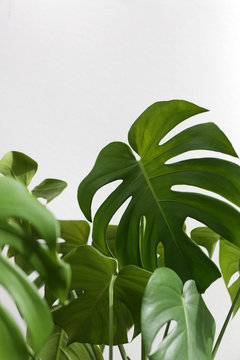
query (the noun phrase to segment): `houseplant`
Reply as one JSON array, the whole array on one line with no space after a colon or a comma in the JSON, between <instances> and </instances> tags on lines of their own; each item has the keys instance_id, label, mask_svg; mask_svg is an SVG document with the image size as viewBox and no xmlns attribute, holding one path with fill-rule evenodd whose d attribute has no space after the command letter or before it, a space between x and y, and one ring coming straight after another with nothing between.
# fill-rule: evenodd
<instances>
[{"instance_id":1,"label":"houseplant","mask_svg":"<svg viewBox=\"0 0 240 360\"><path fill-rule=\"evenodd\" d=\"M237 164L214 157L189 159L178 161L174 157L193 150L209 150L237 157L232 145L220 129L213 123L197 124L164 141L164 137L175 127L189 117L202 113L206 110L184 100L174 100L152 104L134 123L128 134L129 145L121 142L110 143L100 153L92 170L80 184L78 190L78 203L87 220L92 222L91 207L93 196L104 185L117 180L121 182L102 204L93 218L92 239L88 246L90 227L86 220L55 220L51 213L35 198L44 198L47 203L62 192L67 183L56 179L47 179L32 190L26 190L37 168L37 164L23 153L11 152L5 155L0 162L0 172L5 176L0 178L1 236L1 246L8 245L8 255L15 258L15 266L2 256L0 281L12 295L27 325L27 337L23 337L6 310L0 308L2 320L0 326L5 338L0 347L0 353L6 359L66 359L75 360L103 359L102 351L105 345L109 346L109 359L113 358L113 345L117 345L123 359L128 359L123 344L128 341L128 330L134 325L134 337L142 333L142 359L161 360L183 359L206 360L214 358L230 317L239 307L239 278L229 289L233 304L220 335L214 345L215 321L204 303L201 294L218 278L222 276L227 286L233 274L237 271L240 254L239 211L229 203L239 206L240 169ZM187 217L193 218L206 225L193 230L190 235L185 223ZM221 272L211 258L217 241L220 241L220 260ZM111 224L112 217L127 200L127 205L118 225ZM176 191L175 185L196 186L201 192ZM202 188L225 198L228 202L201 193ZM163 340L153 349L156 337L164 327ZM39 274L32 285L27 276L34 270ZM38 294L37 289L44 285L45 290L43 300ZM207 255L199 245L206 247Z\"/></svg>"}]
</instances>

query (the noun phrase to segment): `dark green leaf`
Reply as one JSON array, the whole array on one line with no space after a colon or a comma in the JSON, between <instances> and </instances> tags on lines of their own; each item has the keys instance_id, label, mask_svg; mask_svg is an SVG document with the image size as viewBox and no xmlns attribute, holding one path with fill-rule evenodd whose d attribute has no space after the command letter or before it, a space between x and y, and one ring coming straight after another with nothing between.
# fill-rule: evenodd
<instances>
[{"instance_id":1,"label":"dark green leaf","mask_svg":"<svg viewBox=\"0 0 240 360\"><path fill-rule=\"evenodd\" d=\"M194 280L187 281L184 286L179 277L171 269L165 268L158 268L153 274L149 281L144 294L141 315L143 336L146 352L151 360L212 360L212 348L215 330L215 322L198 292ZM159 345L156 351L152 354L152 345L161 328L171 319L177 322L175 327Z\"/></svg>"},{"instance_id":2,"label":"dark green leaf","mask_svg":"<svg viewBox=\"0 0 240 360\"><path fill-rule=\"evenodd\" d=\"M232 244L226 240L221 239L220 243L219 254L219 261L224 281L232 301L233 301L235 297L240 286L239 268L240 252L240 248ZM240 300L239 298L233 310L233 314L236 314L240 306ZM232 277L236 272L238 275L237 279L230 285L230 281Z\"/></svg>"},{"instance_id":3,"label":"dark green leaf","mask_svg":"<svg viewBox=\"0 0 240 360\"><path fill-rule=\"evenodd\" d=\"M26 155L20 152L15 151L11 151L6 154L3 157L0 161L0 173L1 173L6 176L11 177L21 182L25 185L28 186L32 178L36 172L38 167L38 164L32 159Z\"/></svg>"},{"instance_id":4,"label":"dark green leaf","mask_svg":"<svg viewBox=\"0 0 240 360\"><path fill-rule=\"evenodd\" d=\"M93 227L93 240L96 245L105 252L109 250L106 241L106 230L111 219L124 202L130 198L129 204L122 217L117 231L116 242L116 252L121 265L135 264L151 271L157 267L157 246L160 241L164 244L166 265L176 271L183 280L195 279L199 290L203 291L221 274L216 266L200 248L187 235L183 229L184 220L189 216L207 225L223 237L240 246L239 212L226 203L209 196L196 193L173 191L172 186L177 185L189 185L208 190L220 195L240 206L240 167L231 162L215 158L189 159L169 164L165 163L176 156L192 150L211 150L235 156L235 152L227 138L215 124L211 123L199 124L186 129L159 146L159 143L174 127L189 117L207 111L187 101L175 100L164 102L158 102L149 107L136 121L131 128L129 134L129 143L141 158L137 161L128 145L120 142L111 143L101 151L92 170L79 186L78 193L79 204L87 219L91 221L91 205L93 197L99 188L116 180L123 181L102 204L95 215ZM139 224L142 217L146 218L146 227L140 250L139 237Z\"/></svg>"},{"instance_id":5,"label":"dark green leaf","mask_svg":"<svg viewBox=\"0 0 240 360\"><path fill-rule=\"evenodd\" d=\"M72 273L72 279L71 288L83 292L77 299L53 312L55 323L66 330L70 342L92 343L95 344L108 344L109 334L109 308L108 303L109 299L108 294L109 287L112 276L117 271L117 265L116 261L103 255L91 246L84 245L77 248L67 255L64 259L71 265ZM140 310L142 295L149 277L150 273L135 266L127 266L120 271L114 283L114 319L113 324L114 344L121 344L127 342L127 332L134 323L134 337L140 332Z\"/></svg>"},{"instance_id":6,"label":"dark green leaf","mask_svg":"<svg viewBox=\"0 0 240 360\"><path fill-rule=\"evenodd\" d=\"M43 181L37 186L32 190L32 194L38 198L42 198L47 200L47 204L51 201L56 197L61 194L63 190L67 187L67 183L64 181L56 179L46 179Z\"/></svg>"},{"instance_id":7,"label":"dark green leaf","mask_svg":"<svg viewBox=\"0 0 240 360\"><path fill-rule=\"evenodd\" d=\"M192 230L190 235L191 239L199 245L205 247L207 250L210 257L212 257L217 243L220 238L220 236L212 230L207 227L198 227Z\"/></svg>"}]
</instances>

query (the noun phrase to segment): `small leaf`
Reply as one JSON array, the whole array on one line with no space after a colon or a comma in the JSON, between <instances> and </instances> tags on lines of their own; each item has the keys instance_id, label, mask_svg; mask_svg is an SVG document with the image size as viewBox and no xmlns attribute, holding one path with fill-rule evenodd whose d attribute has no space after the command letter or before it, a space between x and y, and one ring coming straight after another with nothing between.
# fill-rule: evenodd
<instances>
[{"instance_id":1,"label":"small leaf","mask_svg":"<svg viewBox=\"0 0 240 360\"><path fill-rule=\"evenodd\" d=\"M71 266L72 272L72 279L71 288L78 291L82 290L82 294L75 300L53 312L54 319L56 324L65 329L69 337L69 343L75 342L99 344L108 344L109 338L109 296L108 291L112 275L116 273L117 267L116 261L103 255L91 246L84 245L75 249L64 258ZM114 340L114 344L121 344L127 342L127 333L130 327L134 324L134 337L140 332L140 309L143 292L151 273L132 265L122 268L117 277L114 284L114 326L113 330Z\"/></svg>"},{"instance_id":2,"label":"small leaf","mask_svg":"<svg viewBox=\"0 0 240 360\"><path fill-rule=\"evenodd\" d=\"M32 190L32 194L38 198L42 198L47 200L47 204L51 201L56 197L61 194L63 190L67 187L67 183L64 181L56 179L50 179L50 178L44 180Z\"/></svg>"},{"instance_id":3,"label":"small leaf","mask_svg":"<svg viewBox=\"0 0 240 360\"><path fill-rule=\"evenodd\" d=\"M220 236L215 232L209 228L207 227L198 227L194 229L193 229L190 234L191 239L199 245L205 247L207 250L210 258L212 257L217 243L220 238Z\"/></svg>"},{"instance_id":4,"label":"small leaf","mask_svg":"<svg viewBox=\"0 0 240 360\"><path fill-rule=\"evenodd\" d=\"M233 275L237 272L239 276L239 268L240 252L240 248L232 244L226 240L222 239L220 242L219 255L219 261L224 281L232 301L233 301L235 297L240 286L240 276L229 286L230 281ZM239 298L234 308L233 312L234 316L238 310L240 306L240 298Z\"/></svg>"},{"instance_id":5,"label":"small leaf","mask_svg":"<svg viewBox=\"0 0 240 360\"><path fill-rule=\"evenodd\" d=\"M90 229L88 222L81 220L59 220L60 228L60 237L66 241L64 243L60 243L60 249L59 251L65 255L70 251L78 246L86 244L88 240Z\"/></svg>"},{"instance_id":6,"label":"small leaf","mask_svg":"<svg viewBox=\"0 0 240 360\"><path fill-rule=\"evenodd\" d=\"M212 360L212 348L215 330L215 322L197 290L195 282L192 280L187 281L184 285L175 272L168 268L160 268L155 270L148 283L143 298L141 316L143 336L146 352L150 360ZM164 339L156 350L152 355L152 345L156 337L160 330L167 322L172 320L176 321L178 325Z\"/></svg>"},{"instance_id":7,"label":"small leaf","mask_svg":"<svg viewBox=\"0 0 240 360\"><path fill-rule=\"evenodd\" d=\"M38 167L38 164L32 159L26 155L20 152L15 151L11 151L7 153L6 153L0 161L0 173L1 173L6 176L11 177L21 182L25 185L28 186L32 178L36 172Z\"/></svg>"}]
</instances>

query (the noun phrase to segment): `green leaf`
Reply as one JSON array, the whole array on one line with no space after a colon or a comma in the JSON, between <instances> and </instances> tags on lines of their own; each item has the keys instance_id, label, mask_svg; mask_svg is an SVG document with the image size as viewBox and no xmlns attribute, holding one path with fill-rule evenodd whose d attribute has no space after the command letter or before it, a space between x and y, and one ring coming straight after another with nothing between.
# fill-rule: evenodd
<instances>
[{"instance_id":1,"label":"green leaf","mask_svg":"<svg viewBox=\"0 0 240 360\"><path fill-rule=\"evenodd\" d=\"M211 354L215 330L215 324L214 320L198 292L194 280L187 281L184 286L179 277L171 269L165 268L158 268L153 274L149 281L145 291L143 299L141 316L143 337L146 351L150 360L209 360L213 358ZM151 352L152 345L161 328L171 319L177 322L175 327L164 339L153 354Z\"/></svg>"},{"instance_id":2,"label":"green leaf","mask_svg":"<svg viewBox=\"0 0 240 360\"><path fill-rule=\"evenodd\" d=\"M0 177L0 246L7 244L17 250L25 259L31 265L33 269L38 271L44 280L48 283L56 297L59 297L61 301L65 301L68 291L68 287L70 280L70 269L64 262L57 257L56 248L56 243L59 232L59 226L52 214L29 193L25 186L13 179L6 177ZM29 222L34 229L37 235L30 234L21 224L22 220ZM44 243L40 243L38 239L44 240ZM14 222L13 218L19 220Z\"/></svg>"},{"instance_id":3,"label":"green leaf","mask_svg":"<svg viewBox=\"0 0 240 360\"><path fill-rule=\"evenodd\" d=\"M103 360L102 353L99 346L95 345L75 343L67 345L68 338L66 333L62 328L55 327L54 331L49 338L47 342L39 355L42 360L99 360Z\"/></svg>"},{"instance_id":4,"label":"green leaf","mask_svg":"<svg viewBox=\"0 0 240 360\"><path fill-rule=\"evenodd\" d=\"M42 198L47 200L47 204L51 201L56 197L61 194L63 190L67 187L67 183L64 181L56 179L53 179L49 178L44 180L32 190L32 194L38 198Z\"/></svg>"},{"instance_id":5,"label":"green leaf","mask_svg":"<svg viewBox=\"0 0 240 360\"><path fill-rule=\"evenodd\" d=\"M100 344L108 344L109 338L109 295L108 291L112 275L116 273L117 267L116 261L103 255L91 246L84 245L75 249L64 258L71 266L72 272L72 279L71 288L82 293L77 299L53 312L55 323L65 330L68 334L70 343L74 342ZM122 269L117 275L114 285L114 299L113 330L114 344L121 344L127 342L127 332L134 323L134 337L140 332L140 309L143 292L151 273L132 265Z\"/></svg>"},{"instance_id":6,"label":"green leaf","mask_svg":"<svg viewBox=\"0 0 240 360\"><path fill-rule=\"evenodd\" d=\"M207 250L210 258L211 257L212 257L217 243L220 238L220 236L212 230L207 227L198 227L194 229L193 229L190 234L191 239L199 245L205 247Z\"/></svg>"},{"instance_id":7,"label":"green leaf","mask_svg":"<svg viewBox=\"0 0 240 360\"><path fill-rule=\"evenodd\" d=\"M0 254L0 282L10 294L14 300L21 315L26 322L28 331L31 341L31 346L36 353L40 350L46 340L51 333L53 328L53 324L51 314L46 302L38 294L37 290L32 283L30 283L26 276L18 267L11 264ZM4 322L0 322L1 343L3 340L2 335L3 333L6 343L0 346L0 357L6 359L12 360L14 358L9 355L3 356L6 351L4 347L9 345L11 341L10 337L14 336L16 339L15 347L18 346L19 354L24 347L24 341L18 334L16 327L6 311L5 312L2 308L0 312L5 313L4 318ZM16 331L16 334L11 333Z\"/></svg>"},{"instance_id":8,"label":"green leaf","mask_svg":"<svg viewBox=\"0 0 240 360\"><path fill-rule=\"evenodd\" d=\"M230 285L229 284L232 277L235 273L239 273L240 250L240 248L232 244L226 240L222 239L220 242L219 253L219 261L224 281L232 301L233 301L235 297L240 286L240 276ZM234 316L238 310L240 306L240 300L239 298L234 308L233 312Z\"/></svg>"},{"instance_id":9,"label":"green leaf","mask_svg":"<svg viewBox=\"0 0 240 360\"><path fill-rule=\"evenodd\" d=\"M36 172L38 167L38 164L32 159L26 155L20 152L15 151L11 151L7 153L6 153L0 161L0 173L1 173L6 176L11 177L21 182L25 185L28 186L32 178Z\"/></svg>"},{"instance_id":10,"label":"green leaf","mask_svg":"<svg viewBox=\"0 0 240 360\"><path fill-rule=\"evenodd\" d=\"M198 158L174 162L170 164L165 163L176 156L192 150L210 150L224 153L233 156L237 156L228 139L214 123L206 123L192 126L174 136L163 144L159 145L161 141L174 127L190 117L206 111L206 110L186 101L174 100L152 104L132 125L129 134L129 143L134 151L140 156L140 160L136 159L128 145L120 142L112 142L101 151L92 170L79 186L78 193L79 204L87 219L91 221L91 205L94 194L104 185L117 180L122 180L120 184L101 205L94 218L93 229L93 241L101 251L109 251L106 241L106 230L111 219L124 202L131 199L119 223L116 239L116 253L121 265L134 264L151 271L157 267L157 245L161 241L164 246L166 265L176 271L183 281L194 279L202 292L221 274L216 266L200 248L187 235L183 229L184 220L189 216L205 224L223 237L240 246L239 212L226 203L212 197L192 192L183 192L172 190L173 185L189 185L208 190L220 195L237 205L240 205L240 167L234 163L216 158ZM144 237L141 242L141 250L139 240L139 228L140 220L144 216L146 220L146 225Z\"/></svg>"},{"instance_id":11,"label":"green leaf","mask_svg":"<svg viewBox=\"0 0 240 360\"><path fill-rule=\"evenodd\" d=\"M64 243L60 243L60 247L59 252L63 253L63 255L65 255L70 251L75 248L82 245L86 244L88 240L90 229L88 222L81 220L59 220L60 228L60 237L66 241Z\"/></svg>"}]
</instances>

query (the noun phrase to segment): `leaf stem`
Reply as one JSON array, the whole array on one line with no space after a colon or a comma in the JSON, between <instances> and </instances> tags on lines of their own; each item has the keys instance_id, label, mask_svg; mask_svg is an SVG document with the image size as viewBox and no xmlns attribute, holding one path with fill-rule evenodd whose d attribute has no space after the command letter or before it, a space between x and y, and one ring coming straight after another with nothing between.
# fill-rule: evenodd
<instances>
[{"instance_id":1,"label":"leaf stem","mask_svg":"<svg viewBox=\"0 0 240 360\"><path fill-rule=\"evenodd\" d=\"M118 346L122 359L124 360L128 360L128 358L125 350L123 345L122 344L118 345Z\"/></svg>"},{"instance_id":2,"label":"leaf stem","mask_svg":"<svg viewBox=\"0 0 240 360\"><path fill-rule=\"evenodd\" d=\"M212 354L212 358L214 359L218 350L219 347L224 334L227 327L230 319L231 317L235 306L240 294L240 286L235 296L231 306L224 323L220 332L217 340L214 347Z\"/></svg>"},{"instance_id":3,"label":"leaf stem","mask_svg":"<svg viewBox=\"0 0 240 360\"><path fill-rule=\"evenodd\" d=\"M145 348L143 340L143 337L141 333L141 360L147 360L146 351L145 353Z\"/></svg>"},{"instance_id":4,"label":"leaf stem","mask_svg":"<svg viewBox=\"0 0 240 360\"><path fill-rule=\"evenodd\" d=\"M117 277L117 275L115 274L113 274L110 282L109 289L109 360L113 360L113 291L114 283Z\"/></svg>"}]
</instances>

